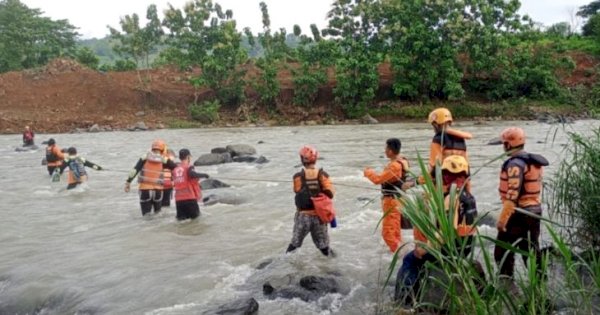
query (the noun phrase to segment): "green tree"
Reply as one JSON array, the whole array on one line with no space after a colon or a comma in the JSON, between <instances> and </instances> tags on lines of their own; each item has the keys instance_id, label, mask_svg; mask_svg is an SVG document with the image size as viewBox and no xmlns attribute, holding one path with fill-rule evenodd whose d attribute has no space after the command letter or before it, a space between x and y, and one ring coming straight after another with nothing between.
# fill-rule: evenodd
<instances>
[{"instance_id":1,"label":"green tree","mask_svg":"<svg viewBox=\"0 0 600 315\"><path fill-rule=\"evenodd\" d=\"M92 69L98 69L99 63L100 61L97 55L88 47L80 47L77 51L75 55L77 61L82 64Z\"/></svg>"},{"instance_id":2,"label":"green tree","mask_svg":"<svg viewBox=\"0 0 600 315\"><path fill-rule=\"evenodd\" d=\"M265 105L273 108L280 93L280 85L277 78L277 74L281 64L290 53L290 48L286 45L287 33L283 27L277 32L272 32L270 25L270 18L267 5L264 1L259 3L262 15L263 32L258 34L256 40L253 38L248 29L245 30L246 34L251 41L253 49L256 44L260 44L263 49L263 55L257 58L256 65L261 71L261 75L255 78L254 86L259 95L260 101Z\"/></svg>"},{"instance_id":3,"label":"green tree","mask_svg":"<svg viewBox=\"0 0 600 315\"><path fill-rule=\"evenodd\" d=\"M292 70L294 86L294 103L300 105L306 106L313 103L318 95L319 87L327 82L327 69L335 64L335 60L340 56L339 51L339 47L335 41L327 40L323 40L320 31L314 23L311 26L312 37L303 35L299 26L294 26L294 34L301 39L296 51L296 55L299 63L299 68Z\"/></svg>"},{"instance_id":4,"label":"green tree","mask_svg":"<svg viewBox=\"0 0 600 315\"><path fill-rule=\"evenodd\" d=\"M595 38L599 39L598 40L599 43L600 41L600 13L591 16L583 27L582 30L583 35Z\"/></svg>"},{"instance_id":5,"label":"green tree","mask_svg":"<svg viewBox=\"0 0 600 315\"><path fill-rule=\"evenodd\" d=\"M241 45L241 33L236 30L236 23L233 19L233 13L230 9L224 12L219 4L214 4L209 0L195 0L186 4L182 11L171 6L165 13L163 24L169 31L167 43L171 46L161 57L165 60L179 65L184 68L196 66L201 66L202 74L191 81L196 87L207 86L214 91L221 104L238 105L244 98L244 72L239 66L247 60L247 54Z\"/></svg>"},{"instance_id":6,"label":"green tree","mask_svg":"<svg viewBox=\"0 0 600 315\"><path fill-rule=\"evenodd\" d=\"M116 41L113 47L114 51L120 56L124 58L132 58L138 65L141 64L145 68L150 68L149 56L161 42L161 37L163 33L160 20L158 16L156 5L150 5L147 9L146 17L148 21L144 27L140 26L139 16L135 13L121 18L120 21L121 31L108 26L112 39Z\"/></svg>"},{"instance_id":7,"label":"green tree","mask_svg":"<svg viewBox=\"0 0 600 315\"><path fill-rule=\"evenodd\" d=\"M586 5L580 7L578 12L576 14L585 18L590 17L599 13L600 13L600 0L595 0Z\"/></svg>"},{"instance_id":8,"label":"green tree","mask_svg":"<svg viewBox=\"0 0 600 315\"><path fill-rule=\"evenodd\" d=\"M30 9L18 0L0 0L0 72L25 69L46 64L49 60L61 56L74 54L75 48L75 39L77 35L75 28L65 20L54 20L41 16L42 12L38 9Z\"/></svg>"},{"instance_id":9,"label":"green tree","mask_svg":"<svg viewBox=\"0 0 600 315\"><path fill-rule=\"evenodd\" d=\"M379 36L378 32L381 26L379 1L373 0L339 0L334 2L332 10L328 14L329 21L328 26L323 32L338 44L342 53L336 61L335 67L337 84L334 89L336 100L343 108L347 116L353 118L362 116L370 105L374 102L379 83L378 65L383 61L382 47L384 43Z\"/></svg>"},{"instance_id":10,"label":"green tree","mask_svg":"<svg viewBox=\"0 0 600 315\"><path fill-rule=\"evenodd\" d=\"M546 34L557 37L566 37L570 36L573 32L569 23L565 22L560 22L552 25L546 30Z\"/></svg>"}]
</instances>

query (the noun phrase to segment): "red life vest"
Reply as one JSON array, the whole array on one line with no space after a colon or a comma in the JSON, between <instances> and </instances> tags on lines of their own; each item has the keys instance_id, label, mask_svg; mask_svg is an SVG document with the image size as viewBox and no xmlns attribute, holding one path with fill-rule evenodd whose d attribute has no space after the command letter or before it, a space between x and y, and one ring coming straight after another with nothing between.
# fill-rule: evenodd
<instances>
[{"instance_id":1,"label":"red life vest","mask_svg":"<svg viewBox=\"0 0 600 315\"><path fill-rule=\"evenodd\" d=\"M200 200L201 194L199 183L199 178L193 178L189 177L188 173L190 168L190 164L185 163L181 163L172 171L175 194L175 201L192 200Z\"/></svg>"}]
</instances>

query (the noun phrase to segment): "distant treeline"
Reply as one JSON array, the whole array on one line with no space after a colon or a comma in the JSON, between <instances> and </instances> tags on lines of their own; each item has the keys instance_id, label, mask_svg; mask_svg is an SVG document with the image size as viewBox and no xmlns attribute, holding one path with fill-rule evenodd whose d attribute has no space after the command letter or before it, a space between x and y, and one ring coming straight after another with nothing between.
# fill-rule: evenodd
<instances>
[{"instance_id":1,"label":"distant treeline","mask_svg":"<svg viewBox=\"0 0 600 315\"><path fill-rule=\"evenodd\" d=\"M160 15L155 5L148 6L144 24L136 13L123 17L118 28L110 27L110 37L76 42L75 28L66 21L55 21L42 17L39 10L28 8L17 0L1 0L0 5L0 71L18 70L38 66L57 56L70 56L91 67L106 71L139 69L171 64L186 69L201 68L203 73L189 80L196 88L207 87L215 92L214 99L205 104L192 104L194 110L218 107L225 104L234 106L246 102L245 87L251 86L259 97L253 101L274 111L281 91L277 75L282 68L291 70L294 87L294 104L307 106L313 103L321 86L326 83L328 72L333 71L336 81L333 91L336 100L349 118L363 115L374 103L380 87L379 68L382 64L389 65L394 79L387 98L420 102L432 100L459 100L468 97L489 100L525 98L542 99L560 99L564 102L582 102L587 106L599 106L600 86L585 90L585 97L577 98L559 84L559 76L565 76L576 67L569 50L581 50L600 56L600 0L594 0L577 12L585 21L582 34L578 34L572 24L560 23L543 30L528 17L519 15L519 0L501 1L473 0L428 1L418 0L338 0L332 3L327 28L319 29L313 24L307 32L296 25L290 33L285 29L272 29L267 4L260 3L263 31L254 35L247 27L240 32L233 12L210 0L194 0L179 9L171 6ZM251 78L247 77L248 63L256 69ZM147 79L140 77L140 86L147 84ZM592 69L589 76L596 76L597 69Z\"/></svg>"}]
</instances>

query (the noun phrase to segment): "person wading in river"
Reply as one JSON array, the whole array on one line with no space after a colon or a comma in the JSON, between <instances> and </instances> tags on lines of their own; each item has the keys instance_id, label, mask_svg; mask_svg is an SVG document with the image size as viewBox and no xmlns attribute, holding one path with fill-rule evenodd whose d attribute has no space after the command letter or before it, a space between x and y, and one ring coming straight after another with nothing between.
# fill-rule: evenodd
<instances>
[{"instance_id":1,"label":"person wading in river","mask_svg":"<svg viewBox=\"0 0 600 315\"><path fill-rule=\"evenodd\" d=\"M540 226L540 219L521 212L516 212L516 207L541 217L542 211L540 196L542 188L542 179L543 167L549 165L547 159L540 155L524 152L525 134L521 128L511 127L504 130L501 134L501 140L508 158L503 164L500 173L499 193L503 206L497 224L498 233L497 240L510 244L526 252L532 250L535 254L538 273L541 268L541 254L539 246ZM494 258L500 269L500 274L512 278L514 271L514 252L506 249L497 243L494 250ZM527 256L522 255L523 260L526 264Z\"/></svg>"},{"instance_id":2,"label":"person wading in river","mask_svg":"<svg viewBox=\"0 0 600 315\"><path fill-rule=\"evenodd\" d=\"M177 220L194 219L198 217L200 213L198 202L201 198L201 191L199 183L199 178L209 178L209 175L195 172L193 163L191 165L191 154L189 150L184 148L179 151L179 158L181 162L172 172L175 192L176 209L177 213L176 216Z\"/></svg>"},{"instance_id":3,"label":"person wading in river","mask_svg":"<svg viewBox=\"0 0 600 315\"><path fill-rule=\"evenodd\" d=\"M152 142L151 150L140 158L134 167L126 181L124 191L129 193L131 181L140 173L138 180L139 184L139 192L142 215L147 215L154 207L154 214L159 213L161 210L163 196L164 174L163 170L167 168L171 170L178 166L174 162L163 154L166 147L164 141L158 139Z\"/></svg>"},{"instance_id":4,"label":"person wading in river","mask_svg":"<svg viewBox=\"0 0 600 315\"><path fill-rule=\"evenodd\" d=\"M67 190L72 189L84 182L87 181L87 172L85 167L90 167L96 170L102 170L102 167L96 164L86 160L85 158L78 156L77 151L75 147L71 147L67 149L68 156L65 157L64 162L60 168L61 174L66 167L70 168L69 169L68 176L68 181Z\"/></svg>"},{"instance_id":5,"label":"person wading in river","mask_svg":"<svg viewBox=\"0 0 600 315\"><path fill-rule=\"evenodd\" d=\"M316 213L315 206L311 197L315 197L320 194L323 194L329 198L333 198L334 194L334 188L327 173L322 169L316 169L316 163L318 156L318 152L313 146L305 145L300 149L299 153L303 168L300 172L296 173L293 177L293 190L295 193L295 203L297 210L294 218L293 237L285 253L291 252L302 246L303 241L309 232L315 245L321 252L324 256L333 256L335 255L330 248L327 222L323 222Z\"/></svg>"},{"instance_id":6,"label":"person wading in river","mask_svg":"<svg viewBox=\"0 0 600 315\"><path fill-rule=\"evenodd\" d=\"M405 181L409 166L408 160L400 155L401 143L399 139L395 138L391 138L386 141L385 154L390 161L381 174L377 174L371 167L364 170L364 176L368 178L373 184L381 184L383 217L382 228L382 237L392 253L397 250L402 240L401 235L401 210L400 191Z\"/></svg>"},{"instance_id":7,"label":"person wading in river","mask_svg":"<svg viewBox=\"0 0 600 315\"><path fill-rule=\"evenodd\" d=\"M64 157L65 157L62 151L56 144L55 139L51 138L47 141L46 154L47 168L49 175L53 175L56 169L58 171L63 163Z\"/></svg>"}]
</instances>

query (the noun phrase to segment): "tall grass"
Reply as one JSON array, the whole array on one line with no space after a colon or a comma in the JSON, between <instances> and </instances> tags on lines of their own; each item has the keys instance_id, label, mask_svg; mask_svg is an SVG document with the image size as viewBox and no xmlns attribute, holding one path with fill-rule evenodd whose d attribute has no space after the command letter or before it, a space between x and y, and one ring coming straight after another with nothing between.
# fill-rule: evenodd
<instances>
[{"instance_id":1,"label":"tall grass","mask_svg":"<svg viewBox=\"0 0 600 315\"><path fill-rule=\"evenodd\" d=\"M558 221L562 222L564 227L561 231L561 235L566 238L571 245L575 245L583 249L600 249L600 128L597 128L589 138L575 133L569 134L571 140L566 149L569 157L561 163L551 182L552 196L549 201L549 208Z\"/></svg>"},{"instance_id":2,"label":"tall grass","mask_svg":"<svg viewBox=\"0 0 600 315\"><path fill-rule=\"evenodd\" d=\"M426 264L425 272L421 282L421 288L413 298L415 313L474 314L552 314L558 305L562 309L571 309L578 314L591 314L600 313L599 299L600 291L600 260L598 256L587 261L574 254L561 235L554 230L552 222L545 224L557 249L552 257L545 255L540 271L537 268L535 252L524 252L514 246L483 235L475 235L473 244L474 249L468 257L463 257L464 244L460 242L453 225L454 211L446 211L440 171L438 166L435 178L426 176L422 195L416 198L403 192L403 215L430 240L424 244L419 244L435 257L436 262ZM513 281L498 274L492 251L492 245L502 246L518 255L526 255L528 259L524 270L516 273ZM402 261L398 249L389 267L388 280L392 278ZM422 174L428 174L425 164L419 156L419 167ZM450 190L450 202L461 192L454 187ZM398 314L403 307L391 306L390 314ZM481 278L478 268L483 269L485 276ZM451 203L449 209L454 209Z\"/></svg>"}]
</instances>

